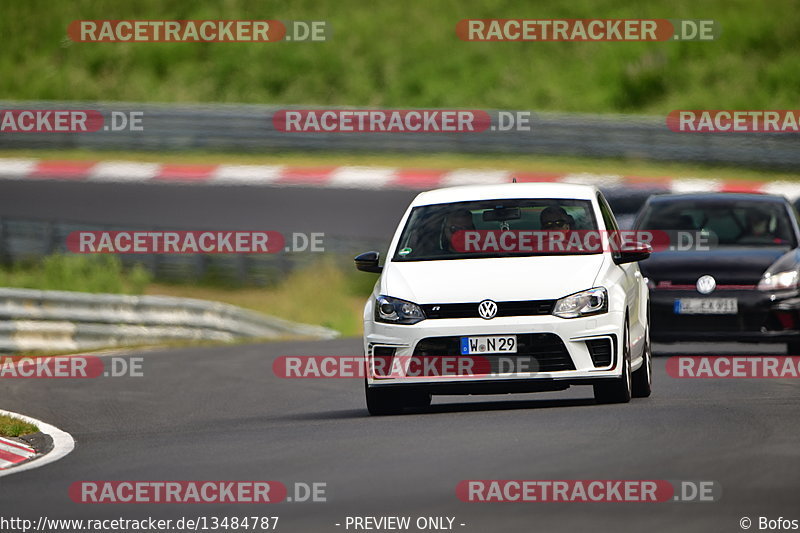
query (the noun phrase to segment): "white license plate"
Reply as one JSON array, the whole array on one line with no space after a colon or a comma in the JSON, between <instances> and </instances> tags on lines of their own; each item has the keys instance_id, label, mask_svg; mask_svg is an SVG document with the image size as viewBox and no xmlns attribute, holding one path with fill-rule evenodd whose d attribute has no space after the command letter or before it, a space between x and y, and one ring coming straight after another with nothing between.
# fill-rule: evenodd
<instances>
[{"instance_id":1,"label":"white license plate","mask_svg":"<svg viewBox=\"0 0 800 533\"><path fill-rule=\"evenodd\" d=\"M736 298L687 298L674 300L674 310L675 314L729 314L735 315L738 311L738 303Z\"/></svg>"},{"instance_id":2,"label":"white license plate","mask_svg":"<svg viewBox=\"0 0 800 533\"><path fill-rule=\"evenodd\" d=\"M461 355L479 354L498 353L517 353L517 340L516 335L505 335L502 336L461 337Z\"/></svg>"}]
</instances>

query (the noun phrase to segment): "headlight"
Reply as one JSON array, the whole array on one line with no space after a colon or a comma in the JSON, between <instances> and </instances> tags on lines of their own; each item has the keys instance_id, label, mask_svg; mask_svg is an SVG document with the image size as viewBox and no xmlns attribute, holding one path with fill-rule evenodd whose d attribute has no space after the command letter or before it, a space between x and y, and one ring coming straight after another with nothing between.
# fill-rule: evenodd
<instances>
[{"instance_id":1,"label":"headlight","mask_svg":"<svg viewBox=\"0 0 800 533\"><path fill-rule=\"evenodd\" d=\"M410 325L421 321L426 318L421 308L416 304L406 301L386 296L378 296L375 302L375 320L379 322Z\"/></svg>"},{"instance_id":2,"label":"headlight","mask_svg":"<svg viewBox=\"0 0 800 533\"><path fill-rule=\"evenodd\" d=\"M775 273L765 273L758 285L758 289L763 290L773 290L796 289L798 286L798 271L793 270Z\"/></svg>"},{"instance_id":3,"label":"headlight","mask_svg":"<svg viewBox=\"0 0 800 533\"><path fill-rule=\"evenodd\" d=\"M552 313L554 315L563 318L574 318L603 313L608 312L608 297L606 288L598 287L567 296L556 301Z\"/></svg>"}]
</instances>

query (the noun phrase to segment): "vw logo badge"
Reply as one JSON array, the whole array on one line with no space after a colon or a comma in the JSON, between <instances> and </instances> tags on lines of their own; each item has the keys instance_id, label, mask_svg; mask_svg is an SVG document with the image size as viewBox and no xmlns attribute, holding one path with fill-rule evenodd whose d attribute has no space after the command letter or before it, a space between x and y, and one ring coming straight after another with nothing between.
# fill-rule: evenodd
<instances>
[{"instance_id":1,"label":"vw logo badge","mask_svg":"<svg viewBox=\"0 0 800 533\"><path fill-rule=\"evenodd\" d=\"M715 290L716 286L716 281L712 276L708 275L704 275L697 280L696 287L697 291L702 294L709 294Z\"/></svg>"},{"instance_id":2,"label":"vw logo badge","mask_svg":"<svg viewBox=\"0 0 800 533\"><path fill-rule=\"evenodd\" d=\"M497 305L494 301L490 300L485 300L480 302L478 306L478 310L480 317L487 320L495 317L498 309Z\"/></svg>"}]
</instances>

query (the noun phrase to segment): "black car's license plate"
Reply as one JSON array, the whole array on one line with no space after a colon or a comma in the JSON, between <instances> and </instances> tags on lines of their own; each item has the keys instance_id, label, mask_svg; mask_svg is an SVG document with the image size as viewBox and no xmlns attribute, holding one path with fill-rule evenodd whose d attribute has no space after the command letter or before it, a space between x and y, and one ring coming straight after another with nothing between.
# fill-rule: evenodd
<instances>
[{"instance_id":1,"label":"black car's license plate","mask_svg":"<svg viewBox=\"0 0 800 533\"><path fill-rule=\"evenodd\" d=\"M736 298L685 298L681 299L676 299L674 303L674 310L675 314L729 314L734 315L738 313L738 302Z\"/></svg>"}]
</instances>

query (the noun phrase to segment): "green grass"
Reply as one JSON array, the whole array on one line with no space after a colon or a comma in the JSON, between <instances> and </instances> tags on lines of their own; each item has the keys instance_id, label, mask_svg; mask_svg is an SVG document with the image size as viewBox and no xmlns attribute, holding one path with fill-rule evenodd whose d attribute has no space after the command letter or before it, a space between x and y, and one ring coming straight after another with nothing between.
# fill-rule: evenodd
<instances>
[{"instance_id":1,"label":"green grass","mask_svg":"<svg viewBox=\"0 0 800 533\"><path fill-rule=\"evenodd\" d=\"M476 154L452 154L448 153L422 154L361 153L289 152L262 154L191 152L168 153L125 151L94 151L82 149L68 150L7 150L0 150L0 157L91 161L106 160L117 160L198 164L279 164L303 166L326 166L353 165L432 169L455 169L460 168L509 170L525 172L578 173L582 172L658 178L669 177L717 178L748 181L795 180L800 179L800 171L784 171L686 163L605 158L599 159L565 156Z\"/></svg>"},{"instance_id":2,"label":"green grass","mask_svg":"<svg viewBox=\"0 0 800 533\"><path fill-rule=\"evenodd\" d=\"M130 269L124 269L119 258L112 255L65 255L55 254L39 260L22 261L0 268L0 287L29 288L44 290L62 290L98 293L141 294L151 279L150 273L138 265Z\"/></svg>"},{"instance_id":3,"label":"green grass","mask_svg":"<svg viewBox=\"0 0 800 533\"><path fill-rule=\"evenodd\" d=\"M9 437L17 437L38 432L39 430L37 426L13 417L4 415L0 415L0 436Z\"/></svg>"},{"instance_id":4,"label":"green grass","mask_svg":"<svg viewBox=\"0 0 800 533\"><path fill-rule=\"evenodd\" d=\"M420 107L506 108L598 112L665 113L678 108L795 108L800 90L800 10L793 0L773 0L767 4L748 0L665 0L642 3L619 0L543 0L531 3L514 0L453 0L368 3L362 0L313 1L243 0L210 1L146 0L124 3L99 0L64 2L31 0L4 3L0 26L0 99L67 99L184 102L240 102L276 104ZM463 42L456 37L455 24L462 18L708 18L719 21L723 34L714 42L517 42L495 43ZM75 19L217 19L328 20L334 30L330 41L322 43L74 43L65 38L67 25Z\"/></svg>"},{"instance_id":5,"label":"green grass","mask_svg":"<svg viewBox=\"0 0 800 533\"><path fill-rule=\"evenodd\" d=\"M124 269L117 257L108 255L95 256L51 255L38 262L24 262L0 268L0 287L8 287L120 294L146 294L193 298L223 302L293 321L329 327L346 336L359 335L362 330L361 316L364 303L378 277L346 268L334 257L326 256L291 272L286 277L269 287L231 286L225 283L208 281L176 283L154 282L148 272L140 266ZM174 345L186 345L181 341Z\"/></svg>"},{"instance_id":6,"label":"green grass","mask_svg":"<svg viewBox=\"0 0 800 533\"><path fill-rule=\"evenodd\" d=\"M175 284L154 283L148 286L146 293L179 297L198 298L223 302L297 322L325 326L340 332L344 336L354 336L362 333L362 313L364 304L378 276L344 268L330 258L326 258L290 273L287 278L274 287L262 288L236 288Z\"/></svg>"},{"instance_id":7,"label":"green grass","mask_svg":"<svg viewBox=\"0 0 800 533\"><path fill-rule=\"evenodd\" d=\"M361 333L361 313L364 303L377 277L343 268L333 257L325 257L291 272L287 277L271 287L233 287L220 283L155 283L148 272L138 265L131 269L124 269L118 257L107 255L95 256L51 255L38 262L24 262L0 268L0 286L46 290L65 290L98 293L131 294L151 294L203 299L224 302L289 320L332 328L347 337Z\"/></svg>"}]
</instances>

